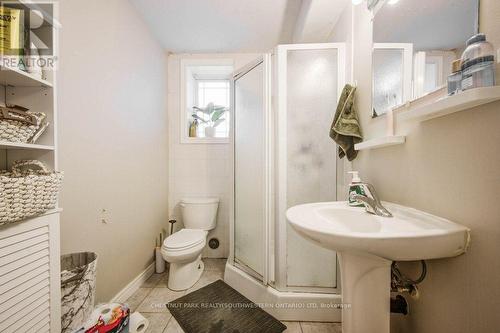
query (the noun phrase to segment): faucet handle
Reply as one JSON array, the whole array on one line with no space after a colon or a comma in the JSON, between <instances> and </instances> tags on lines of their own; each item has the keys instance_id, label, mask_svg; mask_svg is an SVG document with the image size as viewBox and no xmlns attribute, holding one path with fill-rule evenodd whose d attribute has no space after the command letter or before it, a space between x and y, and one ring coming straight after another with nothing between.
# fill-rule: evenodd
<instances>
[{"instance_id":1,"label":"faucet handle","mask_svg":"<svg viewBox=\"0 0 500 333\"><path fill-rule=\"evenodd\" d=\"M392 217L392 215L382 204L373 185L366 183L361 183L364 187L365 195L361 195L357 194L353 196L353 199L363 204L368 212L379 216L388 217Z\"/></svg>"},{"instance_id":2,"label":"faucet handle","mask_svg":"<svg viewBox=\"0 0 500 333\"><path fill-rule=\"evenodd\" d=\"M363 184L365 188L365 192L366 196L371 198L378 202L380 202L378 198L377 193L373 185L369 183L363 183Z\"/></svg>"},{"instance_id":3,"label":"faucet handle","mask_svg":"<svg viewBox=\"0 0 500 333\"><path fill-rule=\"evenodd\" d=\"M368 183L362 182L358 184L362 187L362 193L357 193L357 194L370 198L374 199L376 195L375 189L374 189L373 185L372 185ZM354 194L356 194L355 192Z\"/></svg>"}]
</instances>

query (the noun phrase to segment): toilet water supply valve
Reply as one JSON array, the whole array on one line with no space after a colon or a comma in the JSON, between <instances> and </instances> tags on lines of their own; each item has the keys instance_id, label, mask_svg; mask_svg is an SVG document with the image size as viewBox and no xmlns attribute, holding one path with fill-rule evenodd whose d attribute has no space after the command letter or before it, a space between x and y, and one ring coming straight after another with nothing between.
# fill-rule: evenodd
<instances>
[{"instance_id":1,"label":"toilet water supply valve","mask_svg":"<svg viewBox=\"0 0 500 333\"><path fill-rule=\"evenodd\" d=\"M416 280L408 277L400 271L397 262L393 262L391 266L391 291L401 293L408 292L413 298L418 299L419 295L417 285L422 282L425 278L427 273L427 269L425 261L421 260L420 262L422 266L420 275ZM398 294L395 298L391 298L391 313L400 313L406 315L408 314L408 304L405 298Z\"/></svg>"}]
</instances>

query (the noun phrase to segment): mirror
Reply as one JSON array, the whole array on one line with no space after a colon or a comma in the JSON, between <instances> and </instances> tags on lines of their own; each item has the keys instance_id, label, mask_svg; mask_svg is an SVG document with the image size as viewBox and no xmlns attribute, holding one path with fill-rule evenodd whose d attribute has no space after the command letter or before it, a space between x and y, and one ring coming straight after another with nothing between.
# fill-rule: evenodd
<instances>
[{"instance_id":1,"label":"mirror","mask_svg":"<svg viewBox=\"0 0 500 333\"><path fill-rule=\"evenodd\" d=\"M455 59L459 59L465 47L466 40L478 32L479 0L387 0L376 13L373 22L373 65L372 82L373 86L372 103L372 116L376 117L383 114L397 106L430 93L444 87L451 72L451 64Z\"/></svg>"}]
</instances>

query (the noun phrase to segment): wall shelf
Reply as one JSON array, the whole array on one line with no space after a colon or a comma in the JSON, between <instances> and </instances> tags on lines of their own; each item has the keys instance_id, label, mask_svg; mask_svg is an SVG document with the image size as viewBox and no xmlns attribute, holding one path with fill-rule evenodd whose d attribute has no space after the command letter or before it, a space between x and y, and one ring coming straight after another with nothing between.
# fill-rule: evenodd
<instances>
[{"instance_id":1,"label":"wall shelf","mask_svg":"<svg viewBox=\"0 0 500 333\"><path fill-rule=\"evenodd\" d=\"M382 137L368 140L355 145L355 150L359 150L357 151L364 150L375 149L389 146L401 144L405 143L406 137L404 136L385 136L387 137Z\"/></svg>"},{"instance_id":2,"label":"wall shelf","mask_svg":"<svg viewBox=\"0 0 500 333\"><path fill-rule=\"evenodd\" d=\"M495 101L500 100L500 86L493 86L468 90L455 95L443 97L432 102L422 105L418 105L412 106L411 103L394 109L397 114L399 120L411 120L424 121L440 117L457 112L467 110L482 105L490 103Z\"/></svg>"},{"instance_id":3,"label":"wall shelf","mask_svg":"<svg viewBox=\"0 0 500 333\"><path fill-rule=\"evenodd\" d=\"M0 149L10 150L19 149L24 149L45 150L52 151L55 149L54 146L44 145L35 144L19 143L14 143L10 142L0 141Z\"/></svg>"},{"instance_id":4,"label":"wall shelf","mask_svg":"<svg viewBox=\"0 0 500 333\"><path fill-rule=\"evenodd\" d=\"M52 87L53 85L49 81L33 77L32 75L19 69L10 67L0 66L0 84L3 85L22 87Z\"/></svg>"}]
</instances>

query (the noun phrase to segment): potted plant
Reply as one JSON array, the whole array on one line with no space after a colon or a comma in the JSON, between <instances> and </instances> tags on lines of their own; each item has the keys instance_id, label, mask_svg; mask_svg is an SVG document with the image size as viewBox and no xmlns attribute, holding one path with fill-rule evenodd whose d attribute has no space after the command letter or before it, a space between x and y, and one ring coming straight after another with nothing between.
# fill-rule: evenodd
<instances>
[{"instance_id":1,"label":"potted plant","mask_svg":"<svg viewBox=\"0 0 500 333\"><path fill-rule=\"evenodd\" d=\"M205 108L193 107L194 112L192 116L194 119L206 124L205 131L205 137L215 137L215 128L219 125L226 119L221 117L228 111L228 107L214 105L213 103L209 103Z\"/></svg>"}]
</instances>

